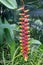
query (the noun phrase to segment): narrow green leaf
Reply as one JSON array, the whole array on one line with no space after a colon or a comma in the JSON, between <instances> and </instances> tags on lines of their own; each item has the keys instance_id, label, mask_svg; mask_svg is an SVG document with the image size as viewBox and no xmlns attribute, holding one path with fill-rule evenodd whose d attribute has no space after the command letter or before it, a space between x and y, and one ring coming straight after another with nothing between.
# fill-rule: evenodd
<instances>
[{"instance_id":1,"label":"narrow green leaf","mask_svg":"<svg viewBox=\"0 0 43 65\"><path fill-rule=\"evenodd\" d=\"M10 43L10 47L11 59L13 56L15 51L16 45L14 41L12 41L11 45Z\"/></svg>"},{"instance_id":2,"label":"narrow green leaf","mask_svg":"<svg viewBox=\"0 0 43 65\"><path fill-rule=\"evenodd\" d=\"M2 55L4 65L6 65L6 61L4 56L4 52L3 50Z\"/></svg>"},{"instance_id":3,"label":"narrow green leaf","mask_svg":"<svg viewBox=\"0 0 43 65\"><path fill-rule=\"evenodd\" d=\"M2 27L0 27L0 43L3 43L4 31ZM1 17L0 19L0 26L2 24Z\"/></svg>"}]
</instances>

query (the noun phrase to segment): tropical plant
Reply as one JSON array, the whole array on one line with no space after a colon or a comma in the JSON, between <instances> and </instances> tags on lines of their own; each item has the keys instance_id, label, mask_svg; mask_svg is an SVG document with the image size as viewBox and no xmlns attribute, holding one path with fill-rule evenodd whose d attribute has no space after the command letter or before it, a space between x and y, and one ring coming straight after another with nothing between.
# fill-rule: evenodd
<instances>
[{"instance_id":1,"label":"tropical plant","mask_svg":"<svg viewBox=\"0 0 43 65\"><path fill-rule=\"evenodd\" d=\"M24 59L21 54L20 49L20 41L19 43L20 38L19 33L20 32L19 25L20 27L19 22L19 15L17 15L21 12L20 9L22 5L22 0L0 0L0 65L43 65L43 0L24 0L25 5L24 3L25 10L26 9L27 9L31 10L27 13L31 16L29 17L30 19L29 23L31 24L29 24L30 28L30 36L31 34L30 39L31 37L30 42L30 52L28 51L30 53L29 56L28 54L29 58L27 62L24 61Z\"/></svg>"}]
</instances>

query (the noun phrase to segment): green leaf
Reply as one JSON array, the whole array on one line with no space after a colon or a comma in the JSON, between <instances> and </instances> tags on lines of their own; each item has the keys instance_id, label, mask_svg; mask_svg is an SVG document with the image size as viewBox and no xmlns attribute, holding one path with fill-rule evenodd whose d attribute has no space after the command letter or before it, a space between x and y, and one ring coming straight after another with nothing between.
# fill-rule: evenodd
<instances>
[{"instance_id":1,"label":"green leaf","mask_svg":"<svg viewBox=\"0 0 43 65\"><path fill-rule=\"evenodd\" d=\"M3 43L4 31L2 27L0 29L0 43ZM0 19L0 26L2 24L1 17Z\"/></svg>"},{"instance_id":2,"label":"green leaf","mask_svg":"<svg viewBox=\"0 0 43 65\"><path fill-rule=\"evenodd\" d=\"M5 19L5 24L1 24L0 27L1 28L6 29L6 34L9 38L10 35L10 39L11 37L13 41L14 39L14 30L17 31L17 26L14 24L10 25Z\"/></svg>"},{"instance_id":3,"label":"green leaf","mask_svg":"<svg viewBox=\"0 0 43 65\"><path fill-rule=\"evenodd\" d=\"M42 25L42 21L39 19L38 18L35 22L35 24L40 25Z\"/></svg>"},{"instance_id":4,"label":"green leaf","mask_svg":"<svg viewBox=\"0 0 43 65\"><path fill-rule=\"evenodd\" d=\"M10 45L10 49L11 59L13 56L15 51L16 45L14 41L12 41L12 43Z\"/></svg>"},{"instance_id":5,"label":"green leaf","mask_svg":"<svg viewBox=\"0 0 43 65\"><path fill-rule=\"evenodd\" d=\"M13 40L8 29L6 28L5 27L4 32L5 32L6 42L11 44Z\"/></svg>"},{"instance_id":6,"label":"green leaf","mask_svg":"<svg viewBox=\"0 0 43 65\"><path fill-rule=\"evenodd\" d=\"M9 24L5 19L5 24L2 23L1 18L0 20L0 42L4 41L3 40L3 34L6 38L6 42L8 43L12 43L13 40L14 42L14 31L17 31L17 27L14 23L14 26L13 24Z\"/></svg>"},{"instance_id":7,"label":"green leaf","mask_svg":"<svg viewBox=\"0 0 43 65\"><path fill-rule=\"evenodd\" d=\"M19 48L20 47L17 47L13 55L12 60L12 65L13 65L17 52ZM20 53L20 55L21 55L21 54Z\"/></svg>"},{"instance_id":8,"label":"green leaf","mask_svg":"<svg viewBox=\"0 0 43 65\"><path fill-rule=\"evenodd\" d=\"M16 0L0 0L0 2L6 6L7 7L11 9L13 9L17 8L17 5Z\"/></svg>"},{"instance_id":9,"label":"green leaf","mask_svg":"<svg viewBox=\"0 0 43 65\"><path fill-rule=\"evenodd\" d=\"M3 50L2 52L3 64L6 65L6 62L4 52Z\"/></svg>"},{"instance_id":10,"label":"green leaf","mask_svg":"<svg viewBox=\"0 0 43 65\"><path fill-rule=\"evenodd\" d=\"M31 44L36 44L41 45L41 42L37 40L32 38L30 41Z\"/></svg>"},{"instance_id":11,"label":"green leaf","mask_svg":"<svg viewBox=\"0 0 43 65\"><path fill-rule=\"evenodd\" d=\"M2 28L0 30L0 43L3 43L4 32Z\"/></svg>"},{"instance_id":12,"label":"green leaf","mask_svg":"<svg viewBox=\"0 0 43 65\"><path fill-rule=\"evenodd\" d=\"M43 45L42 43L39 47L39 49L43 54Z\"/></svg>"}]
</instances>

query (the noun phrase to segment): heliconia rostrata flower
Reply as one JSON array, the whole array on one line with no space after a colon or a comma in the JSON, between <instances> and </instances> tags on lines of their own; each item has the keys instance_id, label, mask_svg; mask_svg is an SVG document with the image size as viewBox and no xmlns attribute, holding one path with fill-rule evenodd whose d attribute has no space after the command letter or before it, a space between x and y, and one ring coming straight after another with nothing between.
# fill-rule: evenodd
<instances>
[{"instance_id":1,"label":"heliconia rostrata flower","mask_svg":"<svg viewBox=\"0 0 43 65\"><path fill-rule=\"evenodd\" d=\"M18 19L22 22L19 22L20 26L20 40L21 44L19 45L21 45L21 49L22 55L23 56L25 61L29 60L28 59L28 54L29 52L28 51L30 50L30 46L29 43L30 37L29 32L30 34L29 27L29 22L27 21L29 21L28 17L30 16L28 15L27 14L29 10L25 10L24 6L19 9L24 13L20 13L18 14L22 17Z\"/></svg>"}]
</instances>

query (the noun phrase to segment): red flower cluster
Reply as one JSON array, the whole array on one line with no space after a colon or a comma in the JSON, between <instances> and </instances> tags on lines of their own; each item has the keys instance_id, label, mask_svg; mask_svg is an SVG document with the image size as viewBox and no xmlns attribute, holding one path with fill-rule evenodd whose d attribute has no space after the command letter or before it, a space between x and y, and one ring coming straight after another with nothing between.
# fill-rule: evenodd
<instances>
[{"instance_id":1,"label":"red flower cluster","mask_svg":"<svg viewBox=\"0 0 43 65\"><path fill-rule=\"evenodd\" d=\"M20 31L21 40L20 38L21 46L21 51L25 61L27 61L28 57L28 50L30 50L29 46L29 42L28 42L30 39L30 35L28 35L30 31L29 32L29 28L28 25L29 27L28 19L29 15L27 15L27 12L30 10L26 10L24 9L26 8L22 7L19 9L22 10L23 13L18 14L23 17L18 19L22 22L19 22L21 30Z\"/></svg>"}]
</instances>

